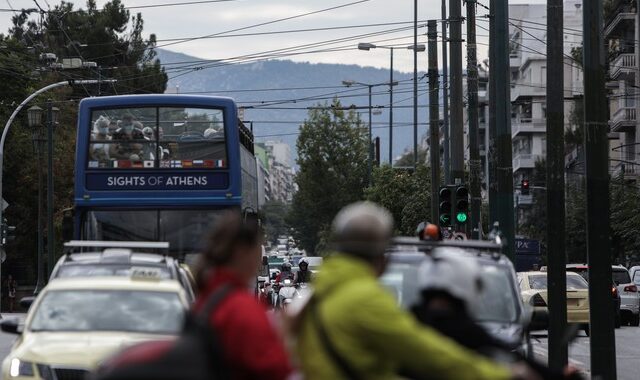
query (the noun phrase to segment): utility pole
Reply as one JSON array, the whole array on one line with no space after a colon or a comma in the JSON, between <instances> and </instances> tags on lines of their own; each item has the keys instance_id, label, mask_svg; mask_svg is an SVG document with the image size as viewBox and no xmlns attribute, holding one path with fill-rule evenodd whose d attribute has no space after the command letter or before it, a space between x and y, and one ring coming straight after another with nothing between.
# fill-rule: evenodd
<instances>
[{"instance_id":1,"label":"utility pole","mask_svg":"<svg viewBox=\"0 0 640 380\"><path fill-rule=\"evenodd\" d=\"M434 224L439 220L439 193L440 177L439 170L440 166L439 149L439 88L437 46L437 20L429 20L427 24L428 30L428 67L429 89L429 116L430 144L429 148L430 152L431 180L431 216Z\"/></svg>"},{"instance_id":2,"label":"utility pole","mask_svg":"<svg viewBox=\"0 0 640 380\"><path fill-rule=\"evenodd\" d=\"M609 189L608 156L609 144L607 136L608 124L608 115L604 67L602 2L597 0L584 0L583 5L583 47L584 89L584 135L586 182L586 224L589 285L590 319L591 374L593 379L616 379L616 365L614 323L614 315L610 313L611 301L610 289L612 276L609 236Z\"/></svg>"},{"instance_id":3,"label":"utility pole","mask_svg":"<svg viewBox=\"0 0 640 380\"><path fill-rule=\"evenodd\" d=\"M50 275L54 265L55 255L54 248L55 244L54 229L53 202L54 192L53 169L53 128L54 126L52 100L48 98L47 103L47 143L48 147L47 152L47 247L48 275Z\"/></svg>"},{"instance_id":4,"label":"utility pole","mask_svg":"<svg viewBox=\"0 0 640 380\"><path fill-rule=\"evenodd\" d=\"M497 204L498 218L500 229L506 240L505 253L513 262L515 255L514 206L513 176L512 161L512 147L510 97L510 68L509 47L508 0L494 0L495 8L495 62L491 65L495 66L495 73L494 77L495 83L496 146L497 154Z\"/></svg>"},{"instance_id":5,"label":"utility pole","mask_svg":"<svg viewBox=\"0 0 640 380\"><path fill-rule=\"evenodd\" d=\"M389 101L389 165L393 167L393 75L394 77L393 57L394 47L390 47L390 71L389 94L390 92Z\"/></svg>"},{"instance_id":6,"label":"utility pole","mask_svg":"<svg viewBox=\"0 0 640 380\"><path fill-rule=\"evenodd\" d=\"M450 156L449 133L449 106L448 83L448 65L447 42L447 23L446 0L442 0L442 43L443 67L442 69L443 73L442 80L443 102L443 140L444 148L443 152L444 180L445 184L450 184Z\"/></svg>"},{"instance_id":7,"label":"utility pole","mask_svg":"<svg viewBox=\"0 0 640 380\"><path fill-rule=\"evenodd\" d=\"M368 111L368 154L368 186L372 186L372 170L373 158L372 123L372 89L373 85L367 85L368 89L368 100L369 104Z\"/></svg>"},{"instance_id":8,"label":"utility pole","mask_svg":"<svg viewBox=\"0 0 640 380\"><path fill-rule=\"evenodd\" d=\"M414 57L413 88L413 121L414 153L414 171L417 167L418 161L418 68L417 70L418 65L417 61L418 53L417 44L418 38L418 0L414 0L414 34L413 53Z\"/></svg>"},{"instance_id":9,"label":"utility pole","mask_svg":"<svg viewBox=\"0 0 640 380\"><path fill-rule=\"evenodd\" d=\"M460 0L449 0L449 5L450 15L449 19L450 29L450 53L451 63L450 72L451 94L451 125L450 142L451 164L451 180L456 184L464 182L464 150L463 127L463 102L462 79L463 72L462 65L462 40L461 25L462 21Z\"/></svg>"},{"instance_id":10,"label":"utility pole","mask_svg":"<svg viewBox=\"0 0 640 380\"><path fill-rule=\"evenodd\" d=\"M549 348L548 363L551 368L560 371L568 364L568 345L564 337L567 325L565 229L564 168L564 71L563 40L563 0L547 0L547 42L546 99L547 111L546 115L547 141L546 179L547 185L547 221L546 226L547 232L549 326L548 330Z\"/></svg>"},{"instance_id":11,"label":"utility pole","mask_svg":"<svg viewBox=\"0 0 640 380\"><path fill-rule=\"evenodd\" d=\"M488 168L488 174L487 183L489 206L489 229L498 220L497 195L497 179L496 124L496 75L495 64L496 60L495 51L496 40L495 13L495 2L498 0L490 0L489 33L489 100L489 122L488 129L489 141L487 154Z\"/></svg>"},{"instance_id":12,"label":"utility pole","mask_svg":"<svg viewBox=\"0 0 640 380\"><path fill-rule=\"evenodd\" d=\"M481 193L480 183L481 163L479 152L479 130L478 107L478 77L475 16L476 12L476 0L466 0L466 7L467 15L466 19L467 31L467 78L468 100L469 142L469 180L471 200L471 235L474 240L479 238L480 225Z\"/></svg>"}]
</instances>

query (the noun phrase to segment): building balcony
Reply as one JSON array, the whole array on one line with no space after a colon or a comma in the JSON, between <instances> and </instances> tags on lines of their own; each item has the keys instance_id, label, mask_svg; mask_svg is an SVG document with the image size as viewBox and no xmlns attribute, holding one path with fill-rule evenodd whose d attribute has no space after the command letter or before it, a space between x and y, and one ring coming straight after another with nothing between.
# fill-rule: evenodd
<instances>
[{"instance_id":1,"label":"building balcony","mask_svg":"<svg viewBox=\"0 0 640 380\"><path fill-rule=\"evenodd\" d=\"M623 53L625 54L620 54L611 62L609 72L610 70L610 76L612 80L630 79L634 76L637 69L636 58L635 53Z\"/></svg>"},{"instance_id":2,"label":"building balcony","mask_svg":"<svg viewBox=\"0 0 640 380\"><path fill-rule=\"evenodd\" d=\"M606 38L612 35L623 35L623 33L619 33L626 28L633 28L635 23L635 9L629 5L625 4L624 5L619 2L617 6L615 6L615 11L610 15L605 15L605 21L604 36Z\"/></svg>"},{"instance_id":3,"label":"building balcony","mask_svg":"<svg viewBox=\"0 0 640 380\"><path fill-rule=\"evenodd\" d=\"M611 132L627 132L635 130L637 118L637 113L635 107L622 107L615 111L610 120L609 124L611 128Z\"/></svg>"},{"instance_id":4,"label":"building balcony","mask_svg":"<svg viewBox=\"0 0 640 380\"><path fill-rule=\"evenodd\" d=\"M542 157L540 155L530 154L516 154L512 160L513 172L523 169L534 169L536 161Z\"/></svg>"},{"instance_id":5,"label":"building balcony","mask_svg":"<svg viewBox=\"0 0 640 380\"><path fill-rule=\"evenodd\" d=\"M518 134L529 133L546 133L546 119L535 119L524 117L520 117L512 120L512 138L516 137Z\"/></svg>"},{"instance_id":6,"label":"building balcony","mask_svg":"<svg viewBox=\"0 0 640 380\"><path fill-rule=\"evenodd\" d=\"M510 93L510 98L511 102L514 102L520 98L531 97L535 96L540 97L546 96L546 84L538 83L515 83L512 87Z\"/></svg>"},{"instance_id":7,"label":"building balcony","mask_svg":"<svg viewBox=\"0 0 640 380\"><path fill-rule=\"evenodd\" d=\"M624 175L624 180L637 180L640 173L640 164L634 164L630 162L628 163L624 163L618 162L614 167L612 171L612 177L616 178Z\"/></svg>"}]
</instances>

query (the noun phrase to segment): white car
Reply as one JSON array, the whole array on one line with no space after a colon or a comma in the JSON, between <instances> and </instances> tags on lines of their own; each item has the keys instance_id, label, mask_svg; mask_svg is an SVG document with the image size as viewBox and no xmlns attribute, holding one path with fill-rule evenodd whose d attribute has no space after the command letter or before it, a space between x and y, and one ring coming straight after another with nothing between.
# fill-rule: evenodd
<instances>
[{"instance_id":1,"label":"white car","mask_svg":"<svg viewBox=\"0 0 640 380\"><path fill-rule=\"evenodd\" d=\"M3 320L0 324L2 331L19 335L2 364L2 379L30 380L43 379L82 379L106 358L126 346L150 340L174 339L181 330L184 316L189 304L183 287L175 280L155 280L148 277L141 279L118 277L64 278L55 280L44 288L31 307L23 325L16 320Z\"/></svg>"},{"instance_id":2,"label":"white car","mask_svg":"<svg viewBox=\"0 0 640 380\"><path fill-rule=\"evenodd\" d=\"M612 268L612 274L613 280L618 290L621 300L621 307L620 305L622 323L623 325L628 324L632 326L640 326L640 299L639 297L638 288L631 279L629 272L624 266L614 265Z\"/></svg>"}]
</instances>

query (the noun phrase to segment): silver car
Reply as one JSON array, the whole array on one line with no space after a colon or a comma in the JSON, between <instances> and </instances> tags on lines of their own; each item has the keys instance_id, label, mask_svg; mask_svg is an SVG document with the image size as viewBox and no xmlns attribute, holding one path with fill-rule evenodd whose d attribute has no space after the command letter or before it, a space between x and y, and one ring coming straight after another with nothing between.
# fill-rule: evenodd
<instances>
[{"instance_id":1,"label":"silver car","mask_svg":"<svg viewBox=\"0 0 640 380\"><path fill-rule=\"evenodd\" d=\"M632 326L640 326L640 300L637 287L632 280L629 272L624 266L612 266L612 276L614 282L617 287L621 300L621 317L623 325L628 324Z\"/></svg>"}]
</instances>

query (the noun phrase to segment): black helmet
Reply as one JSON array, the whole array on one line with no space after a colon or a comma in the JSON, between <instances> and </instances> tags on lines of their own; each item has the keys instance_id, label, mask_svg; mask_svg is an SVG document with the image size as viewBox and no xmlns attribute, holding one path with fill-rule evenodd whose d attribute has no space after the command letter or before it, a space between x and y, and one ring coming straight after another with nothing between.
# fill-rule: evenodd
<instances>
[{"instance_id":1,"label":"black helmet","mask_svg":"<svg viewBox=\"0 0 640 380\"><path fill-rule=\"evenodd\" d=\"M298 266L301 270L303 266L304 264L305 269L307 269L309 264L308 263L306 259L300 259L299 263L298 261Z\"/></svg>"},{"instance_id":2,"label":"black helmet","mask_svg":"<svg viewBox=\"0 0 640 380\"><path fill-rule=\"evenodd\" d=\"M283 272L287 272L291 271L292 267L292 265L288 262L286 262L282 264L281 269Z\"/></svg>"}]
</instances>

